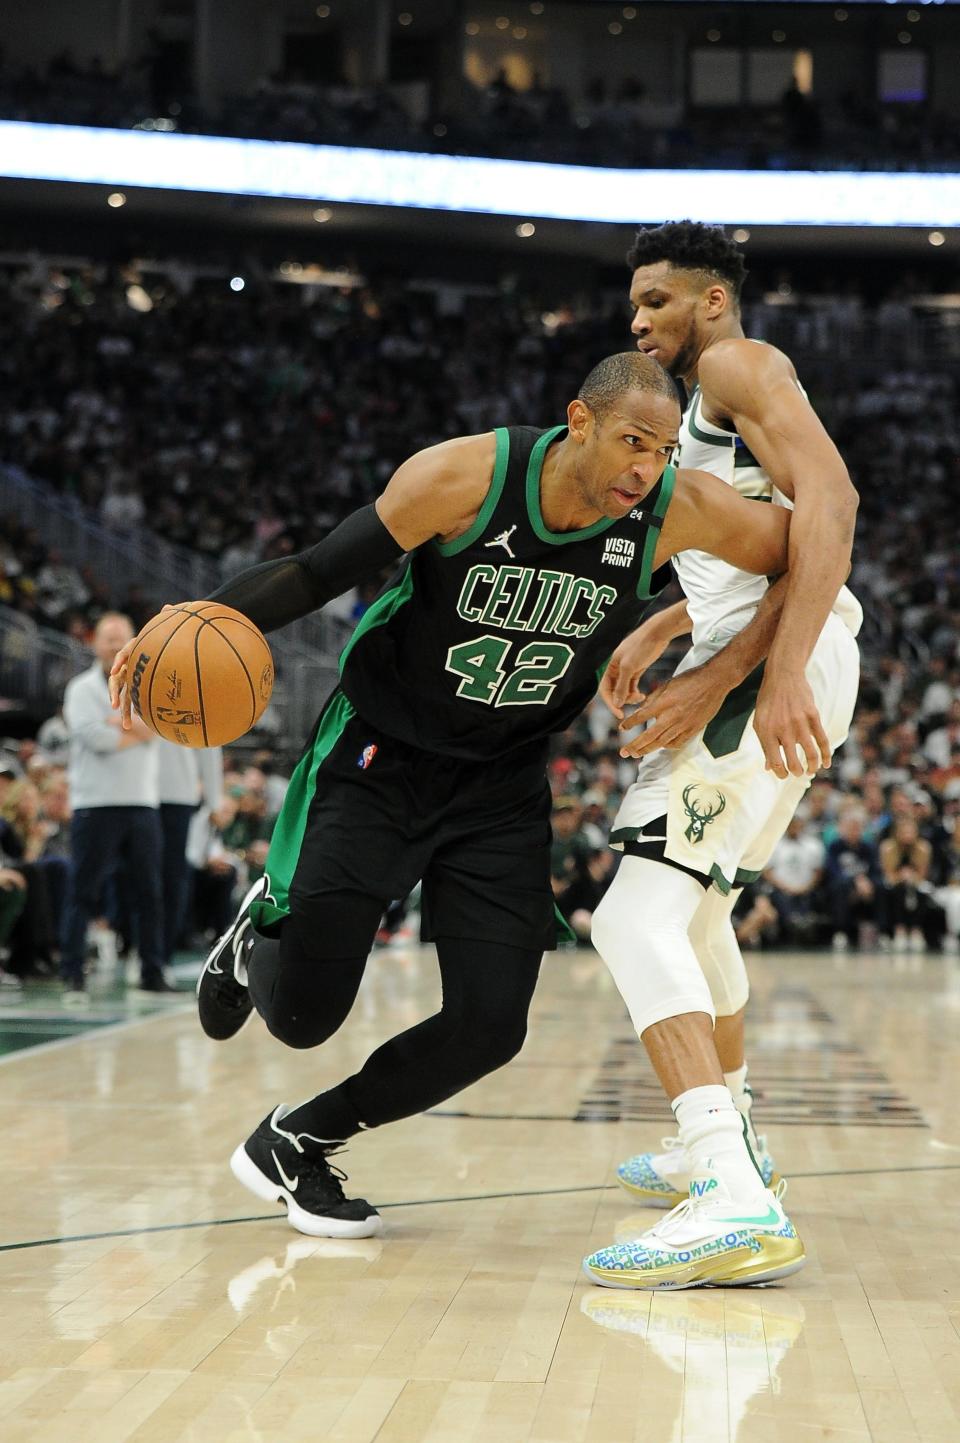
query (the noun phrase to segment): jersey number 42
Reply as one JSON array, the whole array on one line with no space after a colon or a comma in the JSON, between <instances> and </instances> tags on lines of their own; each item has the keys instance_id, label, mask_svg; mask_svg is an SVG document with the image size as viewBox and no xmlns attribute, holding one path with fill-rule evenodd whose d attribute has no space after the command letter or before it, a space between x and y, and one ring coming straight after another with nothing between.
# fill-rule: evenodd
<instances>
[{"instance_id":1,"label":"jersey number 42","mask_svg":"<svg viewBox=\"0 0 960 1443\"><path fill-rule=\"evenodd\" d=\"M446 660L446 669L462 679L457 688L456 696L496 706L527 705L543 705L547 703L573 660L573 649L565 643L533 640L520 647L513 660L513 667L507 671L508 656L514 643L495 635L486 634L450 647Z\"/></svg>"}]
</instances>

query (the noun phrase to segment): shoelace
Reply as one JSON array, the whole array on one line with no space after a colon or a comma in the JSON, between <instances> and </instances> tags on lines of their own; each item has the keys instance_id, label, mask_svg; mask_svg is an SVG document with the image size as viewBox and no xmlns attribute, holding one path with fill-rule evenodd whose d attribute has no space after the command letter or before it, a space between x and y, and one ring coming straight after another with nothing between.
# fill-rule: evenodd
<instances>
[{"instance_id":1,"label":"shoelace","mask_svg":"<svg viewBox=\"0 0 960 1443\"><path fill-rule=\"evenodd\" d=\"M676 1225L687 1222L691 1215L701 1208L708 1206L705 1199L695 1199L687 1197L674 1207L646 1236L653 1234L667 1236L671 1232L676 1230ZM779 1204L787 1189L787 1183L786 1179L781 1179L773 1193Z\"/></svg>"},{"instance_id":2,"label":"shoelace","mask_svg":"<svg viewBox=\"0 0 960 1443\"><path fill-rule=\"evenodd\" d=\"M346 1201L341 1183L348 1181L348 1175L340 1169L329 1163L329 1156L340 1155L340 1152L328 1154L324 1153L320 1159L310 1158L304 1153L300 1168L301 1175L305 1175L309 1181L319 1182L327 1187L338 1201Z\"/></svg>"}]
</instances>

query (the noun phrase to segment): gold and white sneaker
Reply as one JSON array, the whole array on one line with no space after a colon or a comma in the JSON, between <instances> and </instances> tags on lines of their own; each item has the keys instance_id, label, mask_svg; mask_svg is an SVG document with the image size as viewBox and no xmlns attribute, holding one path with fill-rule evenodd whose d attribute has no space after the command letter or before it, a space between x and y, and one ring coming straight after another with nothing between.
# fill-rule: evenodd
<instances>
[{"instance_id":1,"label":"gold and white sneaker","mask_svg":"<svg viewBox=\"0 0 960 1443\"><path fill-rule=\"evenodd\" d=\"M685 1150L678 1135L662 1138L663 1153L641 1153L625 1160L617 1169L617 1178L623 1188L635 1199L648 1207L673 1208L686 1199L689 1192L691 1169ZM773 1191L782 1181L767 1146L765 1136L753 1134L751 1129L749 1144L765 1186Z\"/></svg>"},{"instance_id":2,"label":"gold and white sneaker","mask_svg":"<svg viewBox=\"0 0 960 1443\"><path fill-rule=\"evenodd\" d=\"M781 1205L784 1183L775 1192L765 1189L758 1202L744 1206L735 1202L722 1179L708 1166L691 1177L689 1195L658 1224L634 1242L615 1243L586 1257L583 1267L588 1279L605 1287L674 1290L703 1286L729 1286L769 1282L788 1276L802 1267L806 1259L803 1245Z\"/></svg>"}]
</instances>

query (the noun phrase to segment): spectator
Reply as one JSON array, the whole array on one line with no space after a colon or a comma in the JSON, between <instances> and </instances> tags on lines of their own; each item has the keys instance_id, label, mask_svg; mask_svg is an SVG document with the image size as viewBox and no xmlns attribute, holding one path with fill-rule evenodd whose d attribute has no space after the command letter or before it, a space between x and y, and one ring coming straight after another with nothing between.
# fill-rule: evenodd
<instances>
[{"instance_id":1,"label":"spectator","mask_svg":"<svg viewBox=\"0 0 960 1443\"><path fill-rule=\"evenodd\" d=\"M938 946L944 931L944 912L934 899L932 887L929 880L932 857L932 844L920 835L916 820L912 817L901 817L894 825L892 833L880 843L879 852L886 895L886 929L892 938L894 951L924 951L928 942Z\"/></svg>"},{"instance_id":2,"label":"spectator","mask_svg":"<svg viewBox=\"0 0 960 1443\"><path fill-rule=\"evenodd\" d=\"M190 866L187 855L188 834L193 816L201 805L208 811L217 811L223 800L223 758L220 748L191 749L166 740L156 739L163 861L162 866L162 954L164 965L169 965L187 922L190 888Z\"/></svg>"},{"instance_id":3,"label":"spectator","mask_svg":"<svg viewBox=\"0 0 960 1443\"><path fill-rule=\"evenodd\" d=\"M839 835L827 848L825 867L833 931L833 946L840 951L863 936L865 940L870 927L876 928L877 904L882 889L882 877L876 845L864 838L865 816L858 807L848 807L839 820Z\"/></svg>"},{"instance_id":4,"label":"spectator","mask_svg":"<svg viewBox=\"0 0 960 1443\"><path fill-rule=\"evenodd\" d=\"M26 880L19 870L0 862L0 988L11 989L20 987L20 980L17 975L7 970L6 965L10 957L8 943L24 907L26 898Z\"/></svg>"},{"instance_id":5,"label":"spectator","mask_svg":"<svg viewBox=\"0 0 960 1443\"><path fill-rule=\"evenodd\" d=\"M819 923L819 889L823 879L826 854L823 844L814 831L809 830L805 817L798 812L791 821L784 836L778 844L763 875L769 887L769 897L779 923L778 942L794 945L815 940Z\"/></svg>"},{"instance_id":6,"label":"spectator","mask_svg":"<svg viewBox=\"0 0 960 1443\"><path fill-rule=\"evenodd\" d=\"M944 948L951 952L960 951L960 810L949 817L946 840L940 856L937 886L934 891L934 900L944 910L945 926Z\"/></svg>"},{"instance_id":7,"label":"spectator","mask_svg":"<svg viewBox=\"0 0 960 1443\"><path fill-rule=\"evenodd\" d=\"M97 915L108 875L125 853L130 860L129 876L138 929L142 988L151 991L172 991L163 974L163 922L161 908L162 847L159 814L158 773L156 737L135 714L130 731L121 730L119 715L110 708L107 677L117 651L134 635L129 618L108 612L98 623L94 636L95 662L67 685L63 711L70 734L69 781L73 807L71 830L71 865L63 928L61 967L67 1001L83 1000L86 995L83 971L88 922Z\"/></svg>"},{"instance_id":8,"label":"spectator","mask_svg":"<svg viewBox=\"0 0 960 1443\"><path fill-rule=\"evenodd\" d=\"M40 792L31 780L21 779L10 788L0 810L5 824L3 849L15 862L17 872L25 881L23 905L11 940L10 970L21 977L49 972L58 960L58 925L61 919L66 875L66 864L63 858L43 855L49 832L48 824L42 816Z\"/></svg>"},{"instance_id":9,"label":"spectator","mask_svg":"<svg viewBox=\"0 0 960 1443\"><path fill-rule=\"evenodd\" d=\"M247 874L243 860L229 850L224 841L224 833L237 816L237 800L231 796L224 796L215 808L202 807L195 813L190 829L187 853L192 872L193 921L206 942L226 932L234 915L234 897L241 873L245 881Z\"/></svg>"}]
</instances>

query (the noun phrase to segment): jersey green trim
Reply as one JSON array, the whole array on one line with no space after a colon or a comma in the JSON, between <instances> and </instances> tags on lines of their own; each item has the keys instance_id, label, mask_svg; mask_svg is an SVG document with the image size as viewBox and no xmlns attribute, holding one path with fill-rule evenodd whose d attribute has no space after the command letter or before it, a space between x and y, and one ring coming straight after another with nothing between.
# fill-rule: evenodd
<instances>
[{"instance_id":1,"label":"jersey green trim","mask_svg":"<svg viewBox=\"0 0 960 1443\"><path fill-rule=\"evenodd\" d=\"M733 885L725 876L722 871L715 862L711 867L709 874L710 881L723 896L729 896L732 889Z\"/></svg>"},{"instance_id":2,"label":"jersey green trim","mask_svg":"<svg viewBox=\"0 0 960 1443\"><path fill-rule=\"evenodd\" d=\"M661 527L655 526L648 526L643 552L640 577L637 586L637 598L643 600L652 600L650 589L654 557ZM674 492L676 481L676 469L668 464L658 485L652 510L652 516L663 519Z\"/></svg>"},{"instance_id":3,"label":"jersey green trim","mask_svg":"<svg viewBox=\"0 0 960 1443\"><path fill-rule=\"evenodd\" d=\"M322 763L333 749L356 710L341 691L335 691L324 707L312 743L293 773L282 807L275 824L265 867L268 883L266 895L253 903L249 911L254 928L265 929L280 921L289 914L289 891L299 859L309 811L316 791L317 775Z\"/></svg>"},{"instance_id":4,"label":"jersey green trim","mask_svg":"<svg viewBox=\"0 0 960 1443\"><path fill-rule=\"evenodd\" d=\"M554 919L557 931L557 936L555 940L555 946L563 942L576 945L579 940L574 930L560 911L558 907L554 902Z\"/></svg>"},{"instance_id":5,"label":"jersey green trim","mask_svg":"<svg viewBox=\"0 0 960 1443\"><path fill-rule=\"evenodd\" d=\"M435 548L444 556L453 556L464 550L482 535L493 514L500 499L505 482L509 457L509 434L506 428L496 428L494 433L496 446L494 471L487 494L475 520L465 533L449 542L434 541Z\"/></svg>"},{"instance_id":6,"label":"jersey green trim","mask_svg":"<svg viewBox=\"0 0 960 1443\"><path fill-rule=\"evenodd\" d=\"M381 595L365 612L340 656L340 670L341 674L348 658L353 649L362 636L376 627L387 623L401 606L410 600L414 588L412 564L408 563L404 573L395 585Z\"/></svg>"},{"instance_id":7,"label":"jersey green trim","mask_svg":"<svg viewBox=\"0 0 960 1443\"><path fill-rule=\"evenodd\" d=\"M742 682L729 693L718 711L706 727L703 734L704 744L711 755L717 758L732 754L739 748L747 725L756 705L757 698L763 678L765 663L761 662Z\"/></svg>"},{"instance_id":8,"label":"jersey green trim","mask_svg":"<svg viewBox=\"0 0 960 1443\"><path fill-rule=\"evenodd\" d=\"M531 453L527 469L526 484L527 509L531 525L538 538L544 543L560 545L588 539L606 530L615 524L617 518L604 518L588 527L569 532L554 533L547 528L542 515L540 499L540 479L544 457L548 447L567 427L562 425L553 428L542 435L535 444Z\"/></svg>"},{"instance_id":9,"label":"jersey green trim","mask_svg":"<svg viewBox=\"0 0 960 1443\"><path fill-rule=\"evenodd\" d=\"M713 434L704 431L697 424L696 419L701 393L698 385L691 401L686 423L690 433L694 438L702 442L716 446L735 446L736 440L735 434L720 432Z\"/></svg>"}]
</instances>

